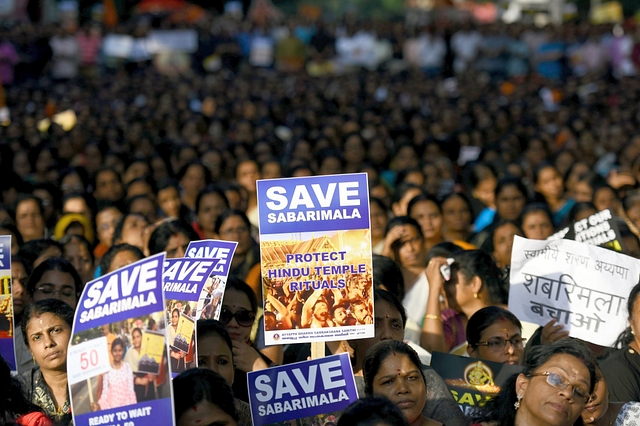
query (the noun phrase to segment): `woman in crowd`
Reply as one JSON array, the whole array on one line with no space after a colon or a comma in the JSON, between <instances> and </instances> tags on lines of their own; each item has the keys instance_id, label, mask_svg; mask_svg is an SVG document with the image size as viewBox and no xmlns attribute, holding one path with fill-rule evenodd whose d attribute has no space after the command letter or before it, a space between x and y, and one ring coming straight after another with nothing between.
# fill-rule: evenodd
<instances>
[{"instance_id":1,"label":"woman in crowd","mask_svg":"<svg viewBox=\"0 0 640 426\"><path fill-rule=\"evenodd\" d=\"M137 402L142 402L156 399L156 395L154 383L153 383L155 376L138 372L141 356L140 352L142 341L142 332L140 328L136 327L131 331L132 347L126 350L125 361L131 369L134 375L134 389Z\"/></svg>"},{"instance_id":2,"label":"woman in crowd","mask_svg":"<svg viewBox=\"0 0 640 426\"><path fill-rule=\"evenodd\" d=\"M185 371L173 379L174 409L175 417L178 426L194 426L213 425L236 426L238 419L234 403L234 396L230 387L219 374L211 370L198 368Z\"/></svg>"},{"instance_id":3,"label":"woman in crowd","mask_svg":"<svg viewBox=\"0 0 640 426\"><path fill-rule=\"evenodd\" d=\"M167 258L180 258L184 257L188 246L191 241L200 239L188 223L177 219L162 222L153 232L150 237L148 244L149 253L152 255L165 251Z\"/></svg>"},{"instance_id":4,"label":"woman in crowd","mask_svg":"<svg viewBox=\"0 0 640 426\"><path fill-rule=\"evenodd\" d=\"M71 263L61 258L50 258L45 261L35 268L28 281L26 291L30 300L34 302L51 298L56 298L63 301L73 308L75 308L83 288L82 280Z\"/></svg>"},{"instance_id":5,"label":"woman in crowd","mask_svg":"<svg viewBox=\"0 0 640 426\"><path fill-rule=\"evenodd\" d=\"M68 391L67 368L67 348L70 340L74 311L67 303L56 299L47 299L34 302L24 311L21 325L24 332L24 341L33 357L35 366L20 376L24 394L28 401L41 408L56 424L65 425L72 425L71 406Z\"/></svg>"},{"instance_id":6,"label":"woman in crowd","mask_svg":"<svg viewBox=\"0 0 640 426\"><path fill-rule=\"evenodd\" d=\"M565 339L554 343L534 348L525 358L523 371L509 377L497 396L489 401L481 410L476 420L492 424L511 426L538 425L559 426L571 426L582 413L594 389L596 380L596 362L592 353L582 343L569 339Z\"/></svg>"},{"instance_id":7,"label":"woman in crowd","mask_svg":"<svg viewBox=\"0 0 640 426\"><path fill-rule=\"evenodd\" d=\"M607 382L602 373L599 367L596 370L596 383L594 391L581 415L582 421L585 425L601 426L633 426L637 424L636 421L640 416L640 402L612 402L609 394Z\"/></svg>"},{"instance_id":8,"label":"woman in crowd","mask_svg":"<svg viewBox=\"0 0 640 426\"><path fill-rule=\"evenodd\" d=\"M507 310L498 306L488 306L476 312L469 320L466 328L467 352L470 357L496 362L521 365L524 351L522 333L522 326L517 317Z\"/></svg>"},{"instance_id":9,"label":"woman in crowd","mask_svg":"<svg viewBox=\"0 0 640 426\"><path fill-rule=\"evenodd\" d=\"M18 254L24 242L21 235L16 226L11 223L5 222L0 224L0 235L7 235L11 236L11 253L13 257Z\"/></svg>"},{"instance_id":10,"label":"woman in crowd","mask_svg":"<svg viewBox=\"0 0 640 426\"><path fill-rule=\"evenodd\" d=\"M18 201L15 208L15 218L16 226L25 242L45 238L46 231L43 206L39 198L32 196L23 196Z\"/></svg>"},{"instance_id":11,"label":"woman in crowd","mask_svg":"<svg viewBox=\"0 0 640 426\"><path fill-rule=\"evenodd\" d=\"M513 244L514 236L525 236L520 228L514 221L503 219L501 219L493 226L485 241L482 246L482 250L491 254L500 268L505 269L510 265Z\"/></svg>"},{"instance_id":12,"label":"woman in crowd","mask_svg":"<svg viewBox=\"0 0 640 426\"><path fill-rule=\"evenodd\" d=\"M190 211L195 212L195 202L198 195L210 182L210 174L207 168L198 161L193 161L183 167L176 176L182 190L182 202Z\"/></svg>"},{"instance_id":13,"label":"woman in crowd","mask_svg":"<svg viewBox=\"0 0 640 426\"><path fill-rule=\"evenodd\" d=\"M442 234L442 226L443 222L441 210L437 200L433 197L425 194L420 194L412 199L408 205L408 215L414 219L420 224L424 240L425 249L425 253L429 251L434 246L444 241Z\"/></svg>"},{"instance_id":14,"label":"woman in crowd","mask_svg":"<svg viewBox=\"0 0 640 426\"><path fill-rule=\"evenodd\" d=\"M55 257L62 257L63 249L60 243L51 239L40 239L36 240L32 240L23 244L20 249L19 254L26 262L30 263L31 267L34 268L38 266L46 260Z\"/></svg>"},{"instance_id":15,"label":"woman in crowd","mask_svg":"<svg viewBox=\"0 0 640 426\"><path fill-rule=\"evenodd\" d=\"M337 426L409 426L409 424L404 416L403 412L393 403L387 398L380 396L368 396L357 401L349 406L340 416Z\"/></svg>"},{"instance_id":16,"label":"woman in crowd","mask_svg":"<svg viewBox=\"0 0 640 426\"><path fill-rule=\"evenodd\" d=\"M487 226L491 224L496 213L495 194L496 185L498 181L494 172L491 168L486 165L479 163L475 163L472 167L469 174L469 185L472 190L471 194L473 198L472 203L475 208L475 212L477 216L474 225L475 231L479 232Z\"/></svg>"},{"instance_id":17,"label":"woman in crowd","mask_svg":"<svg viewBox=\"0 0 640 426\"><path fill-rule=\"evenodd\" d=\"M4 425L15 424L21 426L54 426L54 424L43 412L39 407L35 405L25 398L19 379L12 377L10 367L4 358L0 357L0 382L4 384L0 388L0 423Z\"/></svg>"},{"instance_id":18,"label":"woman in crowd","mask_svg":"<svg viewBox=\"0 0 640 426\"><path fill-rule=\"evenodd\" d=\"M508 178L504 178L499 181L495 189L496 206L497 218L514 221L518 220L529 197L527 190L520 180L510 177ZM493 223L497 222L495 219Z\"/></svg>"},{"instance_id":19,"label":"woman in crowd","mask_svg":"<svg viewBox=\"0 0 640 426\"><path fill-rule=\"evenodd\" d=\"M197 336L198 360L198 367L212 370L221 375L229 386L233 386L235 373L234 369L233 350L233 344L228 332L221 322L214 320L199 320L197 326L198 332ZM250 407L246 402L236 399L235 404L239 419L238 426L252 426Z\"/></svg>"},{"instance_id":20,"label":"woman in crowd","mask_svg":"<svg viewBox=\"0 0 640 426\"><path fill-rule=\"evenodd\" d=\"M507 301L507 288L503 280L504 273L500 270L489 254L479 250L461 252L453 257L454 261L450 265L450 277L446 282L439 267L450 264L447 259L440 257L431 258L426 269L426 274L430 284L428 302L422 330L422 347L431 352L435 351L448 352L452 350L457 340L451 338L460 332L459 327L466 327L468 319L480 309L493 305L505 305ZM440 295L445 291L449 306L457 312L459 318L449 317L444 325L441 309ZM449 336L445 335L445 327L447 331Z\"/></svg>"},{"instance_id":21,"label":"woman in crowd","mask_svg":"<svg viewBox=\"0 0 640 426\"><path fill-rule=\"evenodd\" d=\"M613 351L600 365L602 372L607 382L611 400L616 401L640 401L640 283L632 288L627 301L627 308L629 325L618 338L614 346L617 350Z\"/></svg>"},{"instance_id":22,"label":"woman in crowd","mask_svg":"<svg viewBox=\"0 0 640 426\"><path fill-rule=\"evenodd\" d=\"M230 274L239 278L245 280L253 267L259 264L260 260L259 246L251 236L251 225L246 215L240 211L236 210L228 210L219 216L216 222L215 231L219 238L226 241L234 241L238 243L232 260Z\"/></svg>"},{"instance_id":23,"label":"woman in crowd","mask_svg":"<svg viewBox=\"0 0 640 426\"><path fill-rule=\"evenodd\" d=\"M14 323L19 325L25 304L23 297L26 291L28 277L31 275L31 270L26 262L18 255L12 255L11 260L11 287L13 302L13 311Z\"/></svg>"},{"instance_id":24,"label":"woman in crowd","mask_svg":"<svg viewBox=\"0 0 640 426\"><path fill-rule=\"evenodd\" d=\"M408 204L414 197L418 196L422 192L420 188L416 185L409 183L403 183L405 184L398 185L395 189L393 196L391 207L393 215L396 217L406 216L408 213Z\"/></svg>"},{"instance_id":25,"label":"woman in crowd","mask_svg":"<svg viewBox=\"0 0 640 426\"><path fill-rule=\"evenodd\" d=\"M455 243L466 249L471 247L467 242L471 235L471 226L473 222L472 209L469 201L465 195L458 193L451 193L442 198L441 202L443 221L443 229L442 233L445 240Z\"/></svg>"},{"instance_id":26,"label":"woman in crowd","mask_svg":"<svg viewBox=\"0 0 640 426\"><path fill-rule=\"evenodd\" d=\"M391 339L378 343L368 351L363 363L363 370L365 385L365 393L369 396L373 395L386 397L399 407L410 425L437 425L442 424L423 415L423 410L427 401L427 393L426 380L422 372L422 365L416 352L403 342Z\"/></svg>"},{"instance_id":27,"label":"woman in crowd","mask_svg":"<svg viewBox=\"0 0 640 426\"><path fill-rule=\"evenodd\" d=\"M541 201L545 202L553 214L553 220L554 226L558 226L563 223L574 203L572 199L567 199L562 178L554 166L548 163L541 163L534 171L534 187L536 192L541 196Z\"/></svg>"},{"instance_id":28,"label":"woman in crowd","mask_svg":"<svg viewBox=\"0 0 640 426\"><path fill-rule=\"evenodd\" d=\"M170 179L166 179L159 182L157 186L157 204L164 218L188 220L190 216L189 209L183 205L180 195L179 187L177 183Z\"/></svg>"},{"instance_id":29,"label":"woman in crowd","mask_svg":"<svg viewBox=\"0 0 640 426\"><path fill-rule=\"evenodd\" d=\"M389 212L383 201L381 199L374 197L370 197L370 211L372 250L373 254L381 254L384 247L384 244L386 233L387 224L389 220Z\"/></svg>"},{"instance_id":30,"label":"woman in crowd","mask_svg":"<svg viewBox=\"0 0 640 426\"><path fill-rule=\"evenodd\" d=\"M78 235L67 235L59 241L63 248L63 258L72 264L82 279L83 284L85 284L93 278L94 268L94 255L89 242L86 238Z\"/></svg>"},{"instance_id":31,"label":"woman in crowd","mask_svg":"<svg viewBox=\"0 0 640 426\"><path fill-rule=\"evenodd\" d=\"M554 230L553 221L551 213L546 205L542 203L532 203L525 206L520 217L521 227L525 237L529 239L540 240L544 240L553 234Z\"/></svg>"},{"instance_id":32,"label":"woman in crowd","mask_svg":"<svg viewBox=\"0 0 640 426\"><path fill-rule=\"evenodd\" d=\"M192 223L192 226L201 239L212 239L216 238L215 229L215 225L218 217L225 211L229 209L229 204L223 190L216 187L209 186L199 193L196 202L196 221Z\"/></svg>"},{"instance_id":33,"label":"woman in crowd","mask_svg":"<svg viewBox=\"0 0 640 426\"><path fill-rule=\"evenodd\" d=\"M258 164L253 159L244 159L246 160L239 161L236 167L235 172L236 181L247 191L247 204L246 215L253 226L258 227L257 191L256 181L260 178L260 172Z\"/></svg>"},{"instance_id":34,"label":"woman in crowd","mask_svg":"<svg viewBox=\"0 0 640 426\"><path fill-rule=\"evenodd\" d=\"M116 206L110 204L100 209L99 209L95 217L97 236L99 243L94 250L94 254L97 258L101 258L104 254L113 244L113 237L116 226L123 215L120 209Z\"/></svg>"},{"instance_id":35,"label":"woman in crowd","mask_svg":"<svg viewBox=\"0 0 640 426\"><path fill-rule=\"evenodd\" d=\"M265 369L273 365L272 361L255 348L251 342L250 337L257 311L257 300L254 292L246 283L234 277L229 277L226 285L220 317L220 322L226 326L232 339L235 370L233 386L234 394L240 400L248 402L247 373L253 371ZM281 350L281 346L275 347Z\"/></svg>"},{"instance_id":36,"label":"woman in crowd","mask_svg":"<svg viewBox=\"0 0 640 426\"><path fill-rule=\"evenodd\" d=\"M102 376L101 385L97 395L97 401L91 404L91 411L97 411L121 407L137 403L136 394L134 388L134 379L133 372L129 364L124 361L125 345L122 339L116 338L111 345L112 364L110 370Z\"/></svg>"}]
</instances>

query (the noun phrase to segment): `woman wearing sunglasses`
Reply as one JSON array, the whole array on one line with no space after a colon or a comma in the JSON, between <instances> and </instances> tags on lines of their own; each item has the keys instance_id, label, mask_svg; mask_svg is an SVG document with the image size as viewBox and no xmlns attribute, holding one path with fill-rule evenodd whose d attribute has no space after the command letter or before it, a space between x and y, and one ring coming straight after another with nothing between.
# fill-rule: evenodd
<instances>
[{"instance_id":1,"label":"woman wearing sunglasses","mask_svg":"<svg viewBox=\"0 0 640 426\"><path fill-rule=\"evenodd\" d=\"M580 416L594 391L596 379L596 361L590 350L578 341L568 339L564 339L551 344L537 346L530 351L525 359L523 371L508 378L497 396L489 401L481 410L477 421L509 426L537 425L542 426L571 426Z\"/></svg>"},{"instance_id":2,"label":"woman wearing sunglasses","mask_svg":"<svg viewBox=\"0 0 640 426\"><path fill-rule=\"evenodd\" d=\"M473 358L478 358L490 361L518 365L522 363L525 339L521 338L522 328L520 321L512 313L505 309L497 306L490 306L481 309L471 316L466 327L467 349L468 355Z\"/></svg>"},{"instance_id":3,"label":"woman wearing sunglasses","mask_svg":"<svg viewBox=\"0 0 640 426\"><path fill-rule=\"evenodd\" d=\"M261 370L269 367L274 363L254 347L250 339L253 324L256 318L257 304L255 293L246 283L234 277L229 277L226 286L220 318L220 322L226 326L233 343L233 359L235 366L235 372L233 384L233 390L235 397L249 403L247 384L247 372Z\"/></svg>"}]
</instances>

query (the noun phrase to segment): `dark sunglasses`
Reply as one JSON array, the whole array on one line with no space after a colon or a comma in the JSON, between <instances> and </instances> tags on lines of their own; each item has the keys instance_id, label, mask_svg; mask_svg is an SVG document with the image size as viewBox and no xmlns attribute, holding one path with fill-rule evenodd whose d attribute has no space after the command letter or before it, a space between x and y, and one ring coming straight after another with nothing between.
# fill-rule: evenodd
<instances>
[{"instance_id":1,"label":"dark sunglasses","mask_svg":"<svg viewBox=\"0 0 640 426\"><path fill-rule=\"evenodd\" d=\"M248 327L253 325L256 316L252 311L243 310L233 313L229 310L224 308L221 311L219 321L225 325L227 325L234 317L239 325L244 327Z\"/></svg>"}]
</instances>

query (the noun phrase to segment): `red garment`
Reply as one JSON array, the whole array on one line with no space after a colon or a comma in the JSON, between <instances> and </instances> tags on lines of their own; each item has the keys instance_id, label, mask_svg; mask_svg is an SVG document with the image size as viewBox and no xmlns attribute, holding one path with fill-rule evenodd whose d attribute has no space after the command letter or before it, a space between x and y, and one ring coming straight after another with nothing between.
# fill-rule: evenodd
<instances>
[{"instance_id":1,"label":"red garment","mask_svg":"<svg viewBox=\"0 0 640 426\"><path fill-rule=\"evenodd\" d=\"M16 421L17 424L23 426L54 426L54 424L44 413L40 412L32 412L19 417Z\"/></svg>"}]
</instances>

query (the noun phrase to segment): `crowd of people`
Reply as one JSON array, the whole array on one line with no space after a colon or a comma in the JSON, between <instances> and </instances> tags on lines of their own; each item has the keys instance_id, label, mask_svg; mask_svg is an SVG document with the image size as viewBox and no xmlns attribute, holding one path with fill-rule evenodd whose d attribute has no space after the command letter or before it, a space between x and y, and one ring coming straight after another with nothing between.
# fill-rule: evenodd
<instances>
[{"instance_id":1,"label":"crowd of people","mask_svg":"<svg viewBox=\"0 0 640 426\"><path fill-rule=\"evenodd\" d=\"M177 424L251 424L246 373L309 358L310 345L265 346L263 329L375 323L375 338L326 343L326 354L349 352L361 400L339 415L314 420L316 424L447 424L631 425L640 414L640 285L628 297L629 328L607 352L569 338L567 331L553 320L526 340L519 320L507 310L509 266L514 235L543 240L574 221L608 208L615 217L624 253L640 259L640 82L640 48L633 28L569 23L558 28L459 24L443 21L421 29L398 22L321 22L296 17L261 26L223 16L198 21L198 50L189 57L192 66L172 74L144 55L126 59L110 57L99 27L55 30L25 23L0 32L0 71L9 117L1 117L0 138L0 234L12 236L11 286L19 378L12 378L2 363L1 416L22 425L72 424L67 375L67 351L75 307L86 282L160 251L170 258L184 257L189 242L209 238L238 242L224 294L212 287L209 307L197 325L198 369L188 369L173 380ZM369 174L374 290L356 284L350 289L321 291L307 306L292 296L287 306L262 291L256 188L257 179L351 173ZM87 411L154 398L166 391L169 379L138 371L141 336L161 324L174 331L187 306L169 306L164 318L147 318L142 324L116 324L103 331L110 343L111 370L102 377L99 396ZM465 417L442 380L427 364L435 350L524 366L473 419ZM169 20L143 18L113 30L142 39L151 28L174 29ZM170 362L187 368L195 362L176 356ZM262 300L270 307L263 316Z\"/></svg>"}]
</instances>

